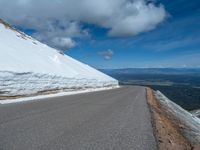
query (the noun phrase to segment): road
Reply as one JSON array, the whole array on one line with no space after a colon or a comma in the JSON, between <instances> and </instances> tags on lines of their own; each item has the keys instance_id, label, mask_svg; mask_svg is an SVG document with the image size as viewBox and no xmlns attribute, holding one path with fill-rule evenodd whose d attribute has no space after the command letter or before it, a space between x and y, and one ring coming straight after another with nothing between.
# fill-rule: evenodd
<instances>
[{"instance_id":1,"label":"road","mask_svg":"<svg viewBox=\"0 0 200 150\"><path fill-rule=\"evenodd\" d=\"M75 95L44 99L45 100L32 101L12 104L0 105L0 150L155 150L157 149L150 118L150 114L146 100L146 92L144 87L134 86L129 86L116 89Z\"/></svg>"}]
</instances>

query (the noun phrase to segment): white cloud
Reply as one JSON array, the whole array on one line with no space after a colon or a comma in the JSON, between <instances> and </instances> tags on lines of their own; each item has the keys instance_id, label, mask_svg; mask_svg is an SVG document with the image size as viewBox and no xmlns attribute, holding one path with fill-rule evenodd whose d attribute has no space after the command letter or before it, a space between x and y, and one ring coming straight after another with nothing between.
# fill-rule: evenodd
<instances>
[{"instance_id":1,"label":"white cloud","mask_svg":"<svg viewBox=\"0 0 200 150\"><path fill-rule=\"evenodd\" d=\"M111 49L107 49L109 50L106 50L99 52L99 56L100 55L104 57L104 59L108 60L112 59L112 58L114 54L114 53Z\"/></svg>"},{"instance_id":2,"label":"white cloud","mask_svg":"<svg viewBox=\"0 0 200 150\"><path fill-rule=\"evenodd\" d=\"M32 36L39 40L53 47L57 48L61 50L67 50L70 48L74 47L76 42L71 38L74 38L79 37L88 36L88 34L87 30L82 30L77 22L70 22L66 20L62 20L62 21L47 22L46 25L47 28L45 29L38 29L38 32L37 32Z\"/></svg>"},{"instance_id":3,"label":"white cloud","mask_svg":"<svg viewBox=\"0 0 200 150\"><path fill-rule=\"evenodd\" d=\"M109 24L111 29L109 32L109 35L112 36L117 36L119 37L124 36L122 37L133 36L139 34L139 33L148 31L153 29L166 18L166 13L162 5L161 5L158 7L152 4L147 5L146 6L144 1L135 1L135 2L127 4L127 5L124 9L123 15L119 15L118 19L117 17L114 24L111 23Z\"/></svg>"},{"instance_id":4,"label":"white cloud","mask_svg":"<svg viewBox=\"0 0 200 150\"><path fill-rule=\"evenodd\" d=\"M38 33L37 37L41 37L45 41L51 41L52 37L57 37L64 38L62 37L70 38L83 36L88 35L88 31L82 29L80 22L94 24L100 27L108 29L108 35L115 37L122 37L133 36L153 29L166 18L166 11L162 5L156 5L152 2L150 3L145 0L55 0L51 1L47 0L18 0L12 1L4 0L0 0L0 17L17 26L35 29ZM41 36L45 34L45 36Z\"/></svg>"},{"instance_id":5,"label":"white cloud","mask_svg":"<svg viewBox=\"0 0 200 150\"><path fill-rule=\"evenodd\" d=\"M52 39L52 44L56 47L62 50L66 50L71 48L75 46L76 42L75 44L75 40L74 42L71 38L66 38L62 37L64 38L56 37Z\"/></svg>"}]
</instances>

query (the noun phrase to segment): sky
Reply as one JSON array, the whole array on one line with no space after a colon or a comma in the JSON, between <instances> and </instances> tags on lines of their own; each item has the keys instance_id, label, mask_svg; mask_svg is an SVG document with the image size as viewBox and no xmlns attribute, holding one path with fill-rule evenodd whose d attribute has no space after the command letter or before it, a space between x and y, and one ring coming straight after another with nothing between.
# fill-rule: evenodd
<instances>
[{"instance_id":1,"label":"sky","mask_svg":"<svg viewBox=\"0 0 200 150\"><path fill-rule=\"evenodd\" d=\"M32 36L42 42L62 51L66 54L96 68L144 68L182 67L200 67L200 0L178 0L174 1L168 0L84 0L18 0L12 1L4 0L0 0L0 17L18 29Z\"/></svg>"}]
</instances>

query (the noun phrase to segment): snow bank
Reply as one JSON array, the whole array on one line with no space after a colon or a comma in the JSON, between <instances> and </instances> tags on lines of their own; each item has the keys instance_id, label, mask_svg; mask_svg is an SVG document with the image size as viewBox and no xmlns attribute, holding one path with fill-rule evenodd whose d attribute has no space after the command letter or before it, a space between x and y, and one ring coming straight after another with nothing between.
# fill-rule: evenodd
<instances>
[{"instance_id":1,"label":"snow bank","mask_svg":"<svg viewBox=\"0 0 200 150\"><path fill-rule=\"evenodd\" d=\"M115 85L115 83L116 82L103 80L83 78L72 78L74 77L69 78L60 76L44 74L32 73L31 72L23 73L8 72L6 71L4 72L0 71L0 95L3 96L8 96L25 95L29 95L41 92L57 90L68 91L77 90L81 90L94 88L111 87Z\"/></svg>"},{"instance_id":2,"label":"snow bank","mask_svg":"<svg viewBox=\"0 0 200 150\"><path fill-rule=\"evenodd\" d=\"M162 108L164 108L169 115L173 117L174 121L176 121L180 126L181 124L181 131L183 131L185 136L186 136L189 141L194 144L200 144L200 119L190 113L182 108L178 105L173 102L166 97L159 91L155 92L156 99L161 103Z\"/></svg>"},{"instance_id":3,"label":"snow bank","mask_svg":"<svg viewBox=\"0 0 200 150\"><path fill-rule=\"evenodd\" d=\"M66 55L61 54L59 51L39 42L31 37L23 33L17 31L9 26L5 22L0 21L0 96L12 96L34 94L38 92L43 91L58 89L63 89L66 91L76 90L90 88L113 87L118 86L118 81L85 64L82 63Z\"/></svg>"},{"instance_id":4,"label":"snow bank","mask_svg":"<svg viewBox=\"0 0 200 150\"><path fill-rule=\"evenodd\" d=\"M194 110L190 112L190 113L199 118L200 118L200 109L196 110Z\"/></svg>"},{"instance_id":5,"label":"snow bank","mask_svg":"<svg viewBox=\"0 0 200 150\"><path fill-rule=\"evenodd\" d=\"M104 87L102 88L94 88L84 89L76 91L61 92L53 94L44 95L40 95L36 96L25 97L14 99L12 99L0 100L0 104L5 104L16 103L21 102L32 101L36 101L49 98L60 97L70 95L80 94L85 93L99 91L114 89L111 87ZM119 86L117 87L113 87L115 88L119 88Z\"/></svg>"}]
</instances>

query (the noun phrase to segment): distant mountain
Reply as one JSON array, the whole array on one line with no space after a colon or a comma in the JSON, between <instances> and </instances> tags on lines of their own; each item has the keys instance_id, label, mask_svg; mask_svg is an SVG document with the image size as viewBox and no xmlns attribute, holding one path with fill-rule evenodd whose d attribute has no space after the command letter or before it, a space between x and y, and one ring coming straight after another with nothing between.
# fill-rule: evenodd
<instances>
[{"instance_id":1,"label":"distant mountain","mask_svg":"<svg viewBox=\"0 0 200 150\"><path fill-rule=\"evenodd\" d=\"M63 90L67 91L84 89L91 88L98 88L105 87L114 86L118 85L118 81L99 71L68 56L60 53L59 51L39 42L26 34L16 30L2 20L0 18L0 97L4 96L13 96L34 94L38 92L53 90Z\"/></svg>"},{"instance_id":2,"label":"distant mountain","mask_svg":"<svg viewBox=\"0 0 200 150\"><path fill-rule=\"evenodd\" d=\"M126 68L122 69L101 69L99 70L105 73L110 75L111 74L122 74L120 75L127 74L125 75L132 74L155 74L172 75L176 75L189 74L200 75L200 68Z\"/></svg>"}]
</instances>

